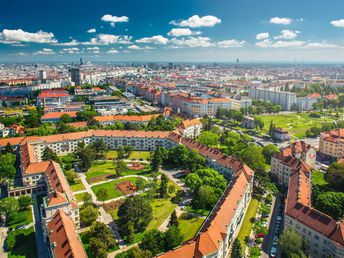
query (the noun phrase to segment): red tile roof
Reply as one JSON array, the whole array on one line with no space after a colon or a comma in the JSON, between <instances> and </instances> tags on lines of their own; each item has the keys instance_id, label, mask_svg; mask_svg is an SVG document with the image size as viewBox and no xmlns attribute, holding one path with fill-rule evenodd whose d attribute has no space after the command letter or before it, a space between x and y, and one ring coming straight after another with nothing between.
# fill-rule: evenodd
<instances>
[{"instance_id":1,"label":"red tile roof","mask_svg":"<svg viewBox=\"0 0 344 258\"><path fill-rule=\"evenodd\" d=\"M48 113L44 114L41 118L41 120L53 119L57 119L61 117L61 116L65 114L70 116L74 118L77 116L77 112L73 112L74 111L70 112L56 112Z\"/></svg>"},{"instance_id":2,"label":"red tile roof","mask_svg":"<svg viewBox=\"0 0 344 258\"><path fill-rule=\"evenodd\" d=\"M154 114L156 115L147 115L137 116L121 115L103 116L98 116L94 117L95 120L101 123L104 122L119 121L132 122L149 122L152 118L156 118L159 117L159 114Z\"/></svg>"}]
</instances>

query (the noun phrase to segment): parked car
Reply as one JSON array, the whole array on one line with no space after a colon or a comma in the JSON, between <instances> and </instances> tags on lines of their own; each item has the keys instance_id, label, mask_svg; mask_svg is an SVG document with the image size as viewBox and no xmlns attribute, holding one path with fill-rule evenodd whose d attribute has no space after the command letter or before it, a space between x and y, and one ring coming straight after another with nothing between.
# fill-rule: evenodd
<instances>
[{"instance_id":1,"label":"parked car","mask_svg":"<svg viewBox=\"0 0 344 258\"><path fill-rule=\"evenodd\" d=\"M257 233L259 234L255 235L255 238L263 238L265 234L263 233Z\"/></svg>"},{"instance_id":2,"label":"parked car","mask_svg":"<svg viewBox=\"0 0 344 258\"><path fill-rule=\"evenodd\" d=\"M282 217L281 216L277 216L277 220L276 218L277 222L281 222L282 221Z\"/></svg>"},{"instance_id":3,"label":"parked car","mask_svg":"<svg viewBox=\"0 0 344 258\"><path fill-rule=\"evenodd\" d=\"M278 237L276 235L273 239L273 245L277 245Z\"/></svg>"},{"instance_id":4,"label":"parked car","mask_svg":"<svg viewBox=\"0 0 344 258\"><path fill-rule=\"evenodd\" d=\"M17 230L24 229L26 228L25 225L20 225L14 228Z\"/></svg>"},{"instance_id":5,"label":"parked car","mask_svg":"<svg viewBox=\"0 0 344 258\"><path fill-rule=\"evenodd\" d=\"M273 246L271 249L270 256L272 257L276 257L277 249L277 248Z\"/></svg>"}]
</instances>

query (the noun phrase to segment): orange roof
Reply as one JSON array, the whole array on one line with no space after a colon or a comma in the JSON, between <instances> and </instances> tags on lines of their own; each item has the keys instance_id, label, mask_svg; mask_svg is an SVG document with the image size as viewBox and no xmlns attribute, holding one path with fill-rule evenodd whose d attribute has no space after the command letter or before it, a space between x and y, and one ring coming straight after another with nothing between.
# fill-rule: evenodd
<instances>
[{"instance_id":1,"label":"orange roof","mask_svg":"<svg viewBox=\"0 0 344 258\"><path fill-rule=\"evenodd\" d=\"M51 112L53 113L48 113L44 114L41 118L41 120L51 119L55 119L59 118L63 115L68 115L72 117L76 117L77 116L77 112Z\"/></svg>"},{"instance_id":2,"label":"orange roof","mask_svg":"<svg viewBox=\"0 0 344 258\"><path fill-rule=\"evenodd\" d=\"M149 122L152 118L156 118L160 115L158 114L154 114L156 115L148 115L136 116L122 115L104 116L98 116L94 117L95 120L101 123L102 122L121 121L130 122Z\"/></svg>"},{"instance_id":3,"label":"orange roof","mask_svg":"<svg viewBox=\"0 0 344 258\"><path fill-rule=\"evenodd\" d=\"M76 231L76 229L72 219L67 216L62 210L58 209L54 215L52 220L48 224L50 243L55 246L52 249L55 258L63 258L65 257L68 258L72 257L85 258L87 257L86 253Z\"/></svg>"},{"instance_id":4,"label":"orange roof","mask_svg":"<svg viewBox=\"0 0 344 258\"><path fill-rule=\"evenodd\" d=\"M198 125L202 124L202 123L199 118L194 118L196 119L187 119L183 121L182 122L180 126L183 129L185 129L191 126Z\"/></svg>"},{"instance_id":5,"label":"orange roof","mask_svg":"<svg viewBox=\"0 0 344 258\"><path fill-rule=\"evenodd\" d=\"M87 122L79 121L81 122L76 122L68 123L68 125L76 128L80 128L87 127Z\"/></svg>"}]
</instances>

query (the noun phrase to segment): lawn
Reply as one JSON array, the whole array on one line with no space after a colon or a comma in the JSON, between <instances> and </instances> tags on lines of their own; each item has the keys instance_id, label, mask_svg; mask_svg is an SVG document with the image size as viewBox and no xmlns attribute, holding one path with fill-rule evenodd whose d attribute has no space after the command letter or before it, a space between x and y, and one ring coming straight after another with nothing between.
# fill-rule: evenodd
<instances>
[{"instance_id":1,"label":"lawn","mask_svg":"<svg viewBox=\"0 0 344 258\"><path fill-rule=\"evenodd\" d=\"M114 166L112 161L95 161L90 168L86 173L86 176L87 180L100 176L109 175L109 174L113 174L115 173Z\"/></svg>"},{"instance_id":2,"label":"lawn","mask_svg":"<svg viewBox=\"0 0 344 258\"><path fill-rule=\"evenodd\" d=\"M71 190L74 192L81 191L81 190L85 190L85 187L81 181L82 180L75 180L75 183L71 184L70 185Z\"/></svg>"},{"instance_id":3,"label":"lawn","mask_svg":"<svg viewBox=\"0 0 344 258\"><path fill-rule=\"evenodd\" d=\"M108 190L108 197L106 200L112 199L118 197L123 196L124 194L123 192L117 189L116 185L121 182L126 181L131 181L134 185L138 177L131 177L127 178L122 178L105 183L93 186L92 189L96 195L98 199L98 191L103 188Z\"/></svg>"},{"instance_id":4,"label":"lawn","mask_svg":"<svg viewBox=\"0 0 344 258\"><path fill-rule=\"evenodd\" d=\"M324 187L328 186L328 184L324 178L325 173L320 172L322 171L314 170L312 173L312 184L315 185L322 187Z\"/></svg>"},{"instance_id":5,"label":"lawn","mask_svg":"<svg viewBox=\"0 0 344 258\"><path fill-rule=\"evenodd\" d=\"M203 218L195 217L194 218L184 219L185 218L179 219L179 227L183 236L183 241L186 241L190 239L195 236L195 235L204 221L204 219Z\"/></svg>"},{"instance_id":6,"label":"lawn","mask_svg":"<svg viewBox=\"0 0 344 258\"><path fill-rule=\"evenodd\" d=\"M250 233L253 225L252 220L253 217L254 219L259 206L259 202L257 199L253 198L252 198L243 221L239 232L237 238L241 243L241 244L244 248L245 245L246 247L245 238L250 236Z\"/></svg>"},{"instance_id":7,"label":"lawn","mask_svg":"<svg viewBox=\"0 0 344 258\"><path fill-rule=\"evenodd\" d=\"M74 198L75 197L77 202L82 202L83 198L87 193L88 192L83 192L85 193L74 194Z\"/></svg>"},{"instance_id":8,"label":"lawn","mask_svg":"<svg viewBox=\"0 0 344 258\"><path fill-rule=\"evenodd\" d=\"M23 214L23 217L24 215L26 219L24 221L20 222L17 223L10 226L8 227L11 228L15 228L16 226L23 225L27 225L33 222L32 215L32 213L31 208L26 209L28 210L19 211L18 214L19 216L19 214Z\"/></svg>"},{"instance_id":9,"label":"lawn","mask_svg":"<svg viewBox=\"0 0 344 258\"><path fill-rule=\"evenodd\" d=\"M320 126L325 123L333 122L334 120L330 118L325 117L319 118L314 118L309 116L309 113L296 113L292 114L286 114L268 115L264 115L260 116L264 123L263 133L268 133L270 125L270 121L273 121L277 127L281 127L287 130L295 137L301 138L305 137L305 133L310 127L315 126Z\"/></svg>"},{"instance_id":10,"label":"lawn","mask_svg":"<svg viewBox=\"0 0 344 258\"><path fill-rule=\"evenodd\" d=\"M8 258L37 258L36 243L34 229L34 227L29 227L31 228L25 229L12 231L12 232L8 234L14 234L15 236L15 243L14 247L8 254Z\"/></svg>"},{"instance_id":11,"label":"lawn","mask_svg":"<svg viewBox=\"0 0 344 258\"><path fill-rule=\"evenodd\" d=\"M130 159L142 159L147 160L150 156L150 152L148 151L133 151L129 157L127 158ZM112 159L117 158L117 151L115 150L111 150L107 152L106 158L108 159Z\"/></svg>"}]
</instances>

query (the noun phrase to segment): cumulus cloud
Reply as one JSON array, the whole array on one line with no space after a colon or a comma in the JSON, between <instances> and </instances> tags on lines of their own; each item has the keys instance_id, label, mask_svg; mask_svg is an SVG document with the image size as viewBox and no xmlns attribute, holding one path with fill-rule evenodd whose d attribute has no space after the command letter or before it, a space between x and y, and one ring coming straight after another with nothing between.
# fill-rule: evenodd
<instances>
[{"instance_id":1,"label":"cumulus cloud","mask_svg":"<svg viewBox=\"0 0 344 258\"><path fill-rule=\"evenodd\" d=\"M269 48L267 47L274 48L281 48L296 47L300 47L305 45L307 43L303 41L275 41L275 42L268 39L261 41L256 43L256 46L264 48Z\"/></svg>"},{"instance_id":2,"label":"cumulus cloud","mask_svg":"<svg viewBox=\"0 0 344 258\"><path fill-rule=\"evenodd\" d=\"M186 36L199 35L202 33L199 31L193 31L188 28L174 28L172 29L171 30L171 31L167 33L170 36L177 37L182 36Z\"/></svg>"},{"instance_id":3,"label":"cumulus cloud","mask_svg":"<svg viewBox=\"0 0 344 258\"><path fill-rule=\"evenodd\" d=\"M218 42L217 45L221 48L234 48L243 47L245 43L245 41L240 41L233 39L229 40L227 40Z\"/></svg>"},{"instance_id":4,"label":"cumulus cloud","mask_svg":"<svg viewBox=\"0 0 344 258\"><path fill-rule=\"evenodd\" d=\"M77 40L74 39L69 42L65 42L53 43L50 45L59 46L76 46L80 44Z\"/></svg>"},{"instance_id":5,"label":"cumulus cloud","mask_svg":"<svg viewBox=\"0 0 344 258\"><path fill-rule=\"evenodd\" d=\"M169 40L161 35L155 35L157 36L147 37L146 37L136 40L137 43L141 43L156 44L166 44L170 41Z\"/></svg>"},{"instance_id":6,"label":"cumulus cloud","mask_svg":"<svg viewBox=\"0 0 344 258\"><path fill-rule=\"evenodd\" d=\"M268 32L262 32L264 33L260 33L256 35L256 39L259 40L261 40L269 38L270 36Z\"/></svg>"},{"instance_id":7,"label":"cumulus cloud","mask_svg":"<svg viewBox=\"0 0 344 258\"><path fill-rule=\"evenodd\" d=\"M293 19L288 18L274 17L270 19L270 23L274 24L287 25L291 24L292 20Z\"/></svg>"},{"instance_id":8,"label":"cumulus cloud","mask_svg":"<svg viewBox=\"0 0 344 258\"><path fill-rule=\"evenodd\" d=\"M43 48L43 49L34 53L36 55L51 55L55 54L54 50L53 50L49 48Z\"/></svg>"},{"instance_id":9,"label":"cumulus cloud","mask_svg":"<svg viewBox=\"0 0 344 258\"><path fill-rule=\"evenodd\" d=\"M64 53L74 54L79 53L79 48L74 47L72 48L64 48L59 52Z\"/></svg>"},{"instance_id":10,"label":"cumulus cloud","mask_svg":"<svg viewBox=\"0 0 344 258\"><path fill-rule=\"evenodd\" d=\"M134 50L150 50L155 49L155 48L148 46L142 46L132 45L127 47L129 48L127 49Z\"/></svg>"},{"instance_id":11,"label":"cumulus cloud","mask_svg":"<svg viewBox=\"0 0 344 258\"><path fill-rule=\"evenodd\" d=\"M131 42L132 37L126 35L122 36L110 34L98 34L97 37L89 39L91 40L87 42L82 42L83 45L100 45L119 44L130 44Z\"/></svg>"},{"instance_id":12,"label":"cumulus cloud","mask_svg":"<svg viewBox=\"0 0 344 258\"><path fill-rule=\"evenodd\" d=\"M284 30L282 30L280 35L275 37L275 39L295 39L300 32L300 31Z\"/></svg>"},{"instance_id":13,"label":"cumulus cloud","mask_svg":"<svg viewBox=\"0 0 344 258\"><path fill-rule=\"evenodd\" d=\"M114 27L115 25L115 23L126 22L130 21L128 20L130 19L126 16L114 16L110 14L105 14L107 15L102 16L101 20L105 22L110 22L111 26Z\"/></svg>"},{"instance_id":14,"label":"cumulus cloud","mask_svg":"<svg viewBox=\"0 0 344 258\"><path fill-rule=\"evenodd\" d=\"M189 27L193 28L202 27L212 27L216 25L217 24L221 23L221 19L220 19L215 16L209 15L201 17L198 15L194 15L192 16L186 20L174 21L176 20L171 21L170 24L183 27Z\"/></svg>"},{"instance_id":15,"label":"cumulus cloud","mask_svg":"<svg viewBox=\"0 0 344 258\"><path fill-rule=\"evenodd\" d=\"M190 37L186 39L185 38L177 39L178 38L173 38L171 41L172 44L177 46L194 47L210 47L215 46L215 43L211 41L211 39L207 37Z\"/></svg>"},{"instance_id":16,"label":"cumulus cloud","mask_svg":"<svg viewBox=\"0 0 344 258\"><path fill-rule=\"evenodd\" d=\"M97 47L87 47L87 50L92 50L90 51L95 50L99 50L101 48Z\"/></svg>"},{"instance_id":17,"label":"cumulus cloud","mask_svg":"<svg viewBox=\"0 0 344 258\"><path fill-rule=\"evenodd\" d=\"M58 41L54 38L54 34L50 32L39 31L34 33L24 31L21 29L16 29L12 30L8 29L3 29L3 30L0 34L0 41L3 43L17 43L22 42L43 43L55 43Z\"/></svg>"},{"instance_id":18,"label":"cumulus cloud","mask_svg":"<svg viewBox=\"0 0 344 258\"><path fill-rule=\"evenodd\" d=\"M106 52L110 54L114 54L119 53L119 51L115 49L110 49Z\"/></svg>"},{"instance_id":19,"label":"cumulus cloud","mask_svg":"<svg viewBox=\"0 0 344 258\"><path fill-rule=\"evenodd\" d=\"M338 20L334 20L330 22L331 24L332 25L336 27L343 27L344 29L344 19L340 19Z\"/></svg>"},{"instance_id":20,"label":"cumulus cloud","mask_svg":"<svg viewBox=\"0 0 344 258\"><path fill-rule=\"evenodd\" d=\"M87 33L96 33L96 29L94 28L90 28L92 29L87 30Z\"/></svg>"}]
</instances>

